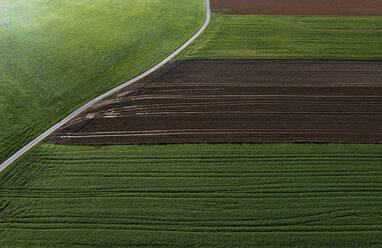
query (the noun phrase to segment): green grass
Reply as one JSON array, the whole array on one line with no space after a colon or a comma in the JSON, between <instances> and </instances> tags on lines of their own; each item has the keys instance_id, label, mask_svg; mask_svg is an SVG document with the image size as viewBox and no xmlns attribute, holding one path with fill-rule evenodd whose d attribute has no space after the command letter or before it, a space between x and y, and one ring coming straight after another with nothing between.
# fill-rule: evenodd
<instances>
[{"instance_id":1,"label":"green grass","mask_svg":"<svg viewBox=\"0 0 382 248\"><path fill-rule=\"evenodd\" d=\"M75 147L48 145L41 145L1 174L0 179L0 247L236 247L382 247L382 145L288 144L249 144L137 146Z\"/></svg>"},{"instance_id":2,"label":"green grass","mask_svg":"<svg viewBox=\"0 0 382 248\"><path fill-rule=\"evenodd\" d=\"M382 60L382 17L352 16L307 16L243 15L224 15L214 14L209 29L187 50L180 58L201 59L211 58L220 59L327 59L362 60Z\"/></svg>"},{"instance_id":3,"label":"green grass","mask_svg":"<svg viewBox=\"0 0 382 248\"><path fill-rule=\"evenodd\" d=\"M67 0L0 0L0 162L37 136L60 119L87 101L151 67L171 53L195 33L203 23L205 12L204 0Z\"/></svg>"}]
</instances>

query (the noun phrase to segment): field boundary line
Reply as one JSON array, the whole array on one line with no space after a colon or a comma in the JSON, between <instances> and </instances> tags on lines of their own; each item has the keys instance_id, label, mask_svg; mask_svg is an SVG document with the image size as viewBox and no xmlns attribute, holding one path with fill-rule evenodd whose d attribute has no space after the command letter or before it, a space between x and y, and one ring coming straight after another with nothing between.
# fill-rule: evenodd
<instances>
[{"instance_id":1,"label":"field boundary line","mask_svg":"<svg viewBox=\"0 0 382 248\"><path fill-rule=\"evenodd\" d=\"M61 120L42 134L26 145L19 150L9 158L3 162L0 166L0 172L5 169L19 158L24 154L35 146L54 132L77 116L89 108L94 104L114 94L125 87L134 83L142 79L157 70L170 61L192 43L195 39L199 37L202 32L206 29L210 21L211 17L210 2L209 0L205 0L206 17L204 23L200 29L187 41L170 55L150 69L122 84L112 89L88 102Z\"/></svg>"}]
</instances>

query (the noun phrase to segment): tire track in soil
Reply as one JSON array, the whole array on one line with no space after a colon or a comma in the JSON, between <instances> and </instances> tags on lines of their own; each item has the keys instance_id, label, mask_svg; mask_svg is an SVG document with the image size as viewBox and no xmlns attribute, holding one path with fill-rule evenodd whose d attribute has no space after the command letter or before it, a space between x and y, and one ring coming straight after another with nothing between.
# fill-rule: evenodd
<instances>
[{"instance_id":1,"label":"tire track in soil","mask_svg":"<svg viewBox=\"0 0 382 248\"><path fill-rule=\"evenodd\" d=\"M279 60L185 60L171 63L136 84L126 88L110 98L100 102L56 132L47 142L82 145L117 144L220 142L335 142L378 143L382 142L382 129L380 125L382 121L382 62L354 61Z\"/></svg>"}]
</instances>

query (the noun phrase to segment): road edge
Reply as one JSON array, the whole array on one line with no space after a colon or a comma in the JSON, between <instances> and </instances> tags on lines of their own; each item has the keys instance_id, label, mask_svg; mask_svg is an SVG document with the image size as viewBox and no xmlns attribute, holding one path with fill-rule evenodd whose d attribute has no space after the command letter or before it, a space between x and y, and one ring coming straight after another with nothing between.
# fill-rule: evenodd
<instances>
[{"instance_id":1,"label":"road edge","mask_svg":"<svg viewBox=\"0 0 382 248\"><path fill-rule=\"evenodd\" d=\"M114 94L125 87L138 81L142 79L157 70L170 61L186 48L197 38L204 32L211 20L210 0L205 0L206 16L205 21L201 28L187 41L170 55L150 69L122 84L112 89L101 95L86 103L76 110L61 120L42 134L23 147L10 157L6 160L0 165L0 173L4 170L19 158L39 143L61 127L83 112L89 108L94 104Z\"/></svg>"}]
</instances>

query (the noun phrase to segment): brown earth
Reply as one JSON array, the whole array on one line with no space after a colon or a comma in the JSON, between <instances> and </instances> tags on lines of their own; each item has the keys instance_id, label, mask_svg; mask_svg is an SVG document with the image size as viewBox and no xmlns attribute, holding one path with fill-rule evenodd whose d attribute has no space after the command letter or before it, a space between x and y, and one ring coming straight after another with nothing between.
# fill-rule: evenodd
<instances>
[{"instance_id":1,"label":"brown earth","mask_svg":"<svg viewBox=\"0 0 382 248\"><path fill-rule=\"evenodd\" d=\"M382 15L382 0L211 0L211 7L214 12L229 14L279 14L302 15L370 15L377 16Z\"/></svg>"},{"instance_id":2,"label":"brown earth","mask_svg":"<svg viewBox=\"0 0 382 248\"><path fill-rule=\"evenodd\" d=\"M141 81L127 88L110 98L101 102L58 131L49 141L67 144L118 144L208 142L355 142L378 143L382 141L382 62L328 61L290 60L191 60L172 63Z\"/></svg>"}]
</instances>

